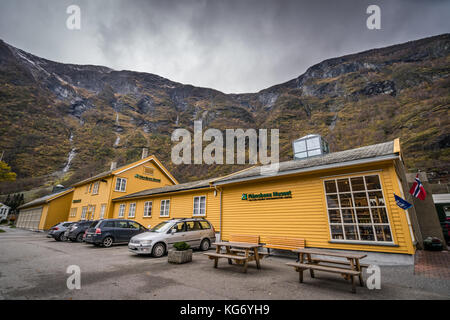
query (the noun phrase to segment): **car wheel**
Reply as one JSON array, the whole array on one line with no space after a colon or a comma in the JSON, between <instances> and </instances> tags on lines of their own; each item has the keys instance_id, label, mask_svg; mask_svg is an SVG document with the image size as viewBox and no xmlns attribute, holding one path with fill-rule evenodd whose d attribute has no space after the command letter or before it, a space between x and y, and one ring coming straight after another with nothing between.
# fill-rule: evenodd
<instances>
[{"instance_id":1,"label":"car wheel","mask_svg":"<svg viewBox=\"0 0 450 320\"><path fill-rule=\"evenodd\" d=\"M65 237L64 238L64 233L62 233L56 237L55 236L55 240L60 241L64 241Z\"/></svg>"},{"instance_id":2,"label":"car wheel","mask_svg":"<svg viewBox=\"0 0 450 320\"><path fill-rule=\"evenodd\" d=\"M200 245L200 249L203 251L206 251L210 249L210 240L206 239L203 239Z\"/></svg>"},{"instance_id":3,"label":"car wheel","mask_svg":"<svg viewBox=\"0 0 450 320\"><path fill-rule=\"evenodd\" d=\"M113 243L113 238L108 236L104 238L102 242L103 246L106 247L111 247Z\"/></svg>"},{"instance_id":4,"label":"car wheel","mask_svg":"<svg viewBox=\"0 0 450 320\"><path fill-rule=\"evenodd\" d=\"M83 233L79 233L76 237L76 242L82 242L83 240Z\"/></svg>"},{"instance_id":5,"label":"car wheel","mask_svg":"<svg viewBox=\"0 0 450 320\"><path fill-rule=\"evenodd\" d=\"M162 243L158 243L154 245L152 251L152 255L157 258L162 257L165 253L166 249L164 244Z\"/></svg>"}]
</instances>

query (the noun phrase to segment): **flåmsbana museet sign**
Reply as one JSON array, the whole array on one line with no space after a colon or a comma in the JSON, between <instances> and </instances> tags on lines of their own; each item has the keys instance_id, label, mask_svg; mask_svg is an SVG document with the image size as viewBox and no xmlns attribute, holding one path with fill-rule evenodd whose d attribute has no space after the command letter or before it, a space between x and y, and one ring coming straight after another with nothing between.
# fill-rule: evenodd
<instances>
[{"instance_id":1,"label":"fl\u00e5msbana museet sign","mask_svg":"<svg viewBox=\"0 0 450 320\"><path fill-rule=\"evenodd\" d=\"M254 201L259 200L272 200L277 199L292 198L292 194L290 190L286 192L281 192L263 193L251 194L243 193L241 199L242 200Z\"/></svg>"}]
</instances>

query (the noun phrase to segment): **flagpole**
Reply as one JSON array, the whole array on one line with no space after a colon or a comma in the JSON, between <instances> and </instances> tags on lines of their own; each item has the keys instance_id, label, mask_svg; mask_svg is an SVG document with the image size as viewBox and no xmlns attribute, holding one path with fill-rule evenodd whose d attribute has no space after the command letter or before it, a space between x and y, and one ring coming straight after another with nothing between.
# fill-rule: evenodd
<instances>
[{"instance_id":1,"label":"flagpole","mask_svg":"<svg viewBox=\"0 0 450 320\"><path fill-rule=\"evenodd\" d=\"M413 243L416 242L414 233L412 227L409 215L409 209L407 209L405 210L407 222L410 232L410 233ZM406 198L405 197L403 190L403 187L397 175L397 180L402 198Z\"/></svg>"}]
</instances>

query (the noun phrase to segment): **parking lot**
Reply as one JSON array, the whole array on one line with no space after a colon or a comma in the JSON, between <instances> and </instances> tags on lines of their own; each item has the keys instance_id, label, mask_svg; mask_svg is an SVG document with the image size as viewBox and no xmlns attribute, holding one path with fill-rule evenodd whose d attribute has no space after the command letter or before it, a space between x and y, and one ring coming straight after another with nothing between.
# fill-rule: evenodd
<instances>
[{"instance_id":1,"label":"parking lot","mask_svg":"<svg viewBox=\"0 0 450 320\"><path fill-rule=\"evenodd\" d=\"M262 260L262 270L257 270L255 264L250 263L247 274L242 273L239 266L230 266L224 261L219 262L219 268L214 270L212 261L198 251L194 251L193 262L181 265L168 264L166 256L161 258L141 257L129 252L126 245L119 245L108 248L97 247L80 243L60 242L47 238L45 234L4 227L5 233L0 233L0 299L245 299L450 299L450 280L414 275L414 266L381 266L381 290L370 290L365 287L357 287L357 295L350 292L351 287L341 276L319 272L314 280L306 272L304 284L298 283L298 274L291 268L284 264L292 259L271 256ZM66 270L69 265L78 265L81 271L81 290L68 290L66 283L68 276Z\"/></svg>"}]
</instances>

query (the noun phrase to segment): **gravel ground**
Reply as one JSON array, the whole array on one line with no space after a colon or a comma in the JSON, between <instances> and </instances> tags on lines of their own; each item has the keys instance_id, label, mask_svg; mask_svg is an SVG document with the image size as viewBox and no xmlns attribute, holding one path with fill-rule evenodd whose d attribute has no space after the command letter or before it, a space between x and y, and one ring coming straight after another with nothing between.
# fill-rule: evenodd
<instances>
[{"instance_id":1,"label":"gravel ground","mask_svg":"<svg viewBox=\"0 0 450 320\"><path fill-rule=\"evenodd\" d=\"M316 273L316 278L312 279L305 272L305 283L299 284L298 274L284 263L294 260L287 258L269 257L262 260L262 270L257 270L254 263L250 263L247 274L242 273L239 266L229 266L225 260L219 261L219 268L214 270L212 261L198 251L194 252L193 262L182 265L167 264L167 257L157 258L137 256L129 252L126 245L118 245L111 248L100 248L85 244L55 241L40 233L2 227L6 232L0 234L0 299L230 299L234 300L245 299L444 299L450 299L450 280L431 278L414 275L414 266L381 266L381 290L370 290L366 287L357 287L357 294L351 294L351 285L340 276L327 273ZM66 272L68 265L78 265L81 270L81 290L69 290L66 284L67 278L71 275Z\"/></svg>"}]
</instances>

